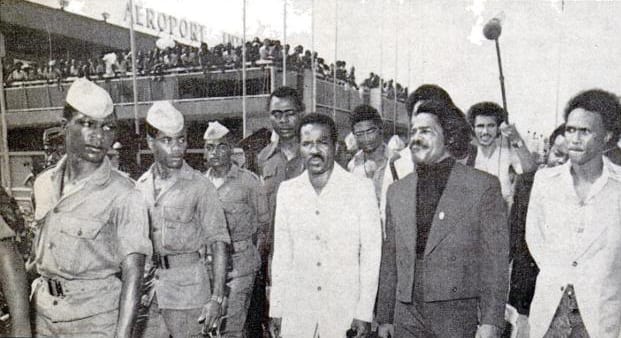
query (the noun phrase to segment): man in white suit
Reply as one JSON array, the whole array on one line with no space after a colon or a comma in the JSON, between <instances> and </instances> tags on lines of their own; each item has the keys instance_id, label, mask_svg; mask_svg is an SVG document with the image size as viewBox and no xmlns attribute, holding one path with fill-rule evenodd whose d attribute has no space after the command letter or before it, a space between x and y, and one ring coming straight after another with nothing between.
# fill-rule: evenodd
<instances>
[{"instance_id":1,"label":"man in white suit","mask_svg":"<svg viewBox=\"0 0 621 338\"><path fill-rule=\"evenodd\" d=\"M301 121L298 128L300 139L300 153L305 163L306 171L301 175L282 184L278 190L275 217L275 230L270 303L271 330L274 337L344 337L350 328L357 332L356 337L361 337L369 332L378 284L381 249L381 223L372 181L349 173L334 163L337 130L333 120L328 115L308 114Z\"/></svg>"},{"instance_id":2,"label":"man in white suit","mask_svg":"<svg viewBox=\"0 0 621 338\"><path fill-rule=\"evenodd\" d=\"M617 140L621 107L618 99L614 94L598 89L581 92L570 100L565 111L565 136L568 148L569 162L558 167L540 170L535 177L530 199L526 227L526 240L530 251L540 270L537 280L529 317L532 337L619 337L621 328L621 170L603 156L604 151Z\"/></svg>"}]
</instances>

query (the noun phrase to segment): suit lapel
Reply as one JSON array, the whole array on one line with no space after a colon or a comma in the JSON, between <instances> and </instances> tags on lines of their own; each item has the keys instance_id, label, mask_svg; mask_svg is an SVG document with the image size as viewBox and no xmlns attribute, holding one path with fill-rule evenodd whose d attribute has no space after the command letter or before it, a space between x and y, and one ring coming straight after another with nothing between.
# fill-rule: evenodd
<instances>
[{"instance_id":1,"label":"suit lapel","mask_svg":"<svg viewBox=\"0 0 621 338\"><path fill-rule=\"evenodd\" d=\"M395 203L399 203L390 211L395 221L396 234L406 243L405 248L408 248L408 255L412 262L414 261L415 257L416 239L417 235L416 218L416 191L417 177L415 172L401 179L402 184L400 185L402 189L396 195Z\"/></svg>"},{"instance_id":2,"label":"suit lapel","mask_svg":"<svg viewBox=\"0 0 621 338\"><path fill-rule=\"evenodd\" d=\"M469 197L466 191L464 181L468 179L464 174L464 168L456 162L450 174L445 188L438 204L436 208L429 236L425 248L425 256L429 255L433 250L448 234L454 230L457 225L463 223L462 217L467 213L463 210L468 203L465 203Z\"/></svg>"}]
</instances>

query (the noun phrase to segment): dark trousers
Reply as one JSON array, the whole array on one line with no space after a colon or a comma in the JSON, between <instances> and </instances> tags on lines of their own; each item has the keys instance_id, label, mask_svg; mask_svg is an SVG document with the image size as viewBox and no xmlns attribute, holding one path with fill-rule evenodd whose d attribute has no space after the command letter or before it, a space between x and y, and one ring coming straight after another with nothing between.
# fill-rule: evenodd
<instances>
[{"instance_id":1,"label":"dark trousers","mask_svg":"<svg viewBox=\"0 0 621 338\"><path fill-rule=\"evenodd\" d=\"M267 329L269 320L269 305L266 293L267 280L266 278L268 269L266 263L264 263L261 268L256 277L253 290L251 297L246 323L247 337L260 338L267 336L269 337ZM262 261L267 262L267 258Z\"/></svg>"},{"instance_id":2,"label":"dark trousers","mask_svg":"<svg viewBox=\"0 0 621 338\"><path fill-rule=\"evenodd\" d=\"M565 291L558 306L549 328L544 337L545 338L564 338L568 337L573 338L588 338L589 336L580 314L573 285L569 284L565 289Z\"/></svg>"},{"instance_id":3,"label":"dark trousers","mask_svg":"<svg viewBox=\"0 0 621 338\"><path fill-rule=\"evenodd\" d=\"M423 277L423 260L417 260L416 263L414 287L414 301L411 303L396 302L394 318L395 332L395 336L401 338L425 338L436 337L440 338L463 337L474 337L477 329L478 319L478 299L474 298L443 301L429 302L424 302Z\"/></svg>"}]
</instances>

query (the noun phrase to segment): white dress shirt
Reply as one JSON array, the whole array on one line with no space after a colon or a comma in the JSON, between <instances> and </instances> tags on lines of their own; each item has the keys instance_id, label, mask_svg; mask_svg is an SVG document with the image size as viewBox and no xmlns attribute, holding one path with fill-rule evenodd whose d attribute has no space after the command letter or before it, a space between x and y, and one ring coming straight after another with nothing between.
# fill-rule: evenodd
<instances>
[{"instance_id":1,"label":"white dress shirt","mask_svg":"<svg viewBox=\"0 0 621 338\"><path fill-rule=\"evenodd\" d=\"M381 253L381 224L372 180L354 176L336 164L326 185L318 195L311 185L307 171L296 178L283 182L278 190L275 218L274 250L272 264L272 285L270 299L270 317L282 319L281 335L286 338L295 337L311 337L318 334L322 337L344 337L354 318L368 322L372 321L374 304L377 291Z\"/></svg>"},{"instance_id":2,"label":"white dress shirt","mask_svg":"<svg viewBox=\"0 0 621 338\"><path fill-rule=\"evenodd\" d=\"M621 170L605 158L602 176L594 182L586 199L581 200L575 192L570 162L558 167L541 170L536 174L531 194L526 226L526 240L530 251L540 270L530 311L531 337L542 337L548 329L567 284L573 284L579 309L587 331L591 337L619 337L621 324Z\"/></svg>"},{"instance_id":3,"label":"white dress shirt","mask_svg":"<svg viewBox=\"0 0 621 338\"><path fill-rule=\"evenodd\" d=\"M492 154L488 157L484 155L480 145L479 147L475 161L474 168L478 169L498 177L501 184L501 189L503 197L508 204L511 204L513 199L513 186L508 168L512 165L517 174L522 174L522 169L521 164L516 152L505 142L501 142L499 138L496 141L496 146Z\"/></svg>"}]
</instances>

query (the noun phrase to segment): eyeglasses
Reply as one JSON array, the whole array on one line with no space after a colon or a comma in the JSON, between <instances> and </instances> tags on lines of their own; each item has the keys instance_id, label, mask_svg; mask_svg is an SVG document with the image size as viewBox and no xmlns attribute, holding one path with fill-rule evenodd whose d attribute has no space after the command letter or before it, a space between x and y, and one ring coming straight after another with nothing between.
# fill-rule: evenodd
<instances>
[{"instance_id":1,"label":"eyeglasses","mask_svg":"<svg viewBox=\"0 0 621 338\"><path fill-rule=\"evenodd\" d=\"M375 127L373 127L366 130L357 131L353 131L353 135L357 137L368 136L373 134L379 130L379 128Z\"/></svg>"},{"instance_id":2,"label":"eyeglasses","mask_svg":"<svg viewBox=\"0 0 621 338\"><path fill-rule=\"evenodd\" d=\"M209 153L210 152L215 152L224 153L230 151L231 147L227 144L225 144L221 143L223 144L214 145L210 144L205 146L205 151Z\"/></svg>"}]
</instances>

